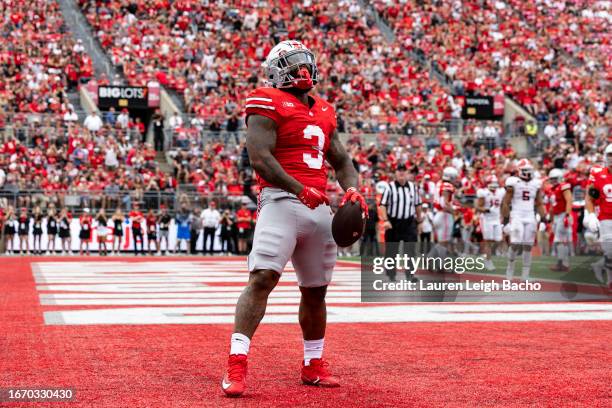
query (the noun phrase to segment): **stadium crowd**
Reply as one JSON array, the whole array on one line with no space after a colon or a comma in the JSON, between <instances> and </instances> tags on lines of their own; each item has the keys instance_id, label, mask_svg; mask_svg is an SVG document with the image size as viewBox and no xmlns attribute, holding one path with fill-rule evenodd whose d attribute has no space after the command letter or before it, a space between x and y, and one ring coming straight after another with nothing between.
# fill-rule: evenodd
<instances>
[{"instance_id":1,"label":"stadium crowd","mask_svg":"<svg viewBox=\"0 0 612 408\"><path fill-rule=\"evenodd\" d=\"M502 93L513 98L540 121L564 127L566 132L577 133L582 143L588 138L602 136L610 126L610 35L608 27L612 18L609 2L542 1L528 2L517 0L504 1L499 0L451 2L447 1L394 2L385 0L375 0L373 5L394 30L398 41L407 50L421 53L446 76L451 85L453 95L493 95Z\"/></svg>"},{"instance_id":2,"label":"stadium crowd","mask_svg":"<svg viewBox=\"0 0 612 408\"><path fill-rule=\"evenodd\" d=\"M154 80L183 94L188 111L194 115L193 125L211 129L233 127L240 110L241 101L258 83L261 63L273 45L281 39L298 38L317 51L319 69L324 79L317 91L337 106L341 132L403 132L410 123L420 122L437 123L458 116L458 108L441 85L415 64L404 64L401 49L396 45L387 43L375 24L371 14L362 8L356 0L347 0L336 3L274 1L270 3L243 1L199 3L187 1L133 1L127 5L119 1L106 2L81 0L80 4L100 41L117 65L121 65L130 83L140 86Z\"/></svg>"},{"instance_id":3,"label":"stadium crowd","mask_svg":"<svg viewBox=\"0 0 612 408\"><path fill-rule=\"evenodd\" d=\"M469 94L508 94L533 113L542 125L536 169L543 181L551 168L562 168L575 196L576 213L579 218L588 173L593 164L602 162L601 151L609 141L608 34L603 28L609 12L600 2L589 7L568 2L526 4L518 1L416 2L374 2L375 8L394 29L398 42L387 44L370 11L351 0L331 4L275 1L272 8L246 1L207 4L188 1L79 1L100 42L134 86L156 81L181 93L191 115L186 124L178 114L165 119L175 136L170 175L160 170L154 147L146 143L144 124L125 110L80 118L65 96L70 88L92 76L91 62L80 44L65 33L57 2L13 2L10 9L4 2L0 44L0 63L5 74L0 80L0 128L3 136L0 151L0 220L7 250L29 250L26 237L34 234L35 251L42 252L40 237L54 219L58 225L56 236L68 248L72 233L61 233L62 219L70 221L72 212L79 212L79 236L86 254L93 229L118 251L122 238L115 235L127 219L135 243L146 243L150 252L159 252L161 240L166 237L165 250L210 251L207 247L193 248L199 235L220 234L223 252L245 253L256 214L241 217L235 205L243 195L255 200L258 190L239 131L242 126L242 100L259 83L260 64L273 44L283 38L299 38L317 51L322 80L316 90L338 108L338 131L349 134L346 144L361 178L362 189L376 215L376 199L401 162L407 167L432 215L436 188L445 167L454 167L461 174L455 214L457 243L465 249L482 240L472 201L492 174L501 182L516 171L517 153L500 137L504 132L499 122L466 122L461 139L453 139L442 122L460 117L460 97ZM450 92L417 64L405 63L404 51L419 51L451 80ZM214 222L197 207L214 201L223 208ZM202 140L200 131L225 132L225 140ZM168 248L168 225L175 224L178 248ZM326 192L332 199L341 193L331 173ZM194 200L175 197L179 187L194 191ZM585 246L577 222L575 247ZM540 243L544 244L551 233L543 223ZM367 230L381 232L374 216ZM366 142L365 133L375 133L374 142Z\"/></svg>"},{"instance_id":4,"label":"stadium crowd","mask_svg":"<svg viewBox=\"0 0 612 408\"><path fill-rule=\"evenodd\" d=\"M67 98L68 89L76 87L79 81L85 81L93 75L91 59L85 52L81 43L74 40L65 28L58 1L38 0L28 1L16 0L0 3L0 108L2 119L6 119L5 115L17 112L34 113L49 113L59 117L74 109Z\"/></svg>"}]
</instances>

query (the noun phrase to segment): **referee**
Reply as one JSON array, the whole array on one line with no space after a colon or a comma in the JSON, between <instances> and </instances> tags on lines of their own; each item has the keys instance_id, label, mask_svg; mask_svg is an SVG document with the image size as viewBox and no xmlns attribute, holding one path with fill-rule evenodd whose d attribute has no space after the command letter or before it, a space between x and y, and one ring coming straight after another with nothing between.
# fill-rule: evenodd
<instances>
[{"instance_id":1,"label":"referee","mask_svg":"<svg viewBox=\"0 0 612 408\"><path fill-rule=\"evenodd\" d=\"M413 255L415 245L416 245L418 233L418 224L422 221L421 212L421 200L418 188L413 182L408 180L408 175L404 163L397 166L395 174L395 180L390 183L383 193L381 201L382 219L384 223L385 233L385 255L388 257L395 257L399 252L399 243L403 240L405 249L408 246L408 255ZM391 281L395 281L396 270L393 268L386 271ZM408 280L414 280L414 277L408 269L405 272Z\"/></svg>"}]
</instances>

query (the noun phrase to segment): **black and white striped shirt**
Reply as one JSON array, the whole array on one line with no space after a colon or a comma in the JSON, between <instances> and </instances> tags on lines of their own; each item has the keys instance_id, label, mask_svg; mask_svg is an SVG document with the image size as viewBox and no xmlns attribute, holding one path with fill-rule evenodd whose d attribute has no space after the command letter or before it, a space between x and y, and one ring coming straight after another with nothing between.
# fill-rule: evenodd
<instances>
[{"instance_id":1,"label":"black and white striped shirt","mask_svg":"<svg viewBox=\"0 0 612 408\"><path fill-rule=\"evenodd\" d=\"M387 187L383 193L381 201L381 205L386 207L388 217L391 219L406 219L416 216L416 207L422 204L419 192L414 183L408 181L402 186L396 181L392 181Z\"/></svg>"}]
</instances>

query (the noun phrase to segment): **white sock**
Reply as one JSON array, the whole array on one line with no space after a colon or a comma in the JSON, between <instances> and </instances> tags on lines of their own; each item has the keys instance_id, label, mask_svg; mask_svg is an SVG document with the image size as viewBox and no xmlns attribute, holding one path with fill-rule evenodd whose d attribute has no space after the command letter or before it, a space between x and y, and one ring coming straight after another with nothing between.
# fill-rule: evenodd
<instances>
[{"instance_id":1,"label":"white sock","mask_svg":"<svg viewBox=\"0 0 612 408\"><path fill-rule=\"evenodd\" d=\"M508 250L508 261L506 271L506 279L508 280L512 280L514 273L514 265L516 257L516 253L513 246L510 246Z\"/></svg>"},{"instance_id":2,"label":"white sock","mask_svg":"<svg viewBox=\"0 0 612 408\"><path fill-rule=\"evenodd\" d=\"M529 279L530 271L532 256L531 251L531 247L525 248L524 246L522 256L523 260L522 271L522 275L521 277L523 281L525 281Z\"/></svg>"},{"instance_id":3,"label":"white sock","mask_svg":"<svg viewBox=\"0 0 612 408\"><path fill-rule=\"evenodd\" d=\"M304 340L304 362L305 366L309 365L311 359L320 359L322 356L324 345L324 338L317 340Z\"/></svg>"},{"instance_id":4,"label":"white sock","mask_svg":"<svg viewBox=\"0 0 612 408\"><path fill-rule=\"evenodd\" d=\"M231 344L230 355L238 354L242 354L247 355L249 351L250 343L250 339L246 336L240 333L233 333L231 337Z\"/></svg>"}]
</instances>

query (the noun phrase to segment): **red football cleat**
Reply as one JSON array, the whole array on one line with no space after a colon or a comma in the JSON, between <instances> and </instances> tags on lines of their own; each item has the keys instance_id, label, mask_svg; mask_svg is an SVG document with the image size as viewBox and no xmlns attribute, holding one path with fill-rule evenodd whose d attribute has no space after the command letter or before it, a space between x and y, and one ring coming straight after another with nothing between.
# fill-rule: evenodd
<instances>
[{"instance_id":1,"label":"red football cleat","mask_svg":"<svg viewBox=\"0 0 612 408\"><path fill-rule=\"evenodd\" d=\"M304 384L325 387L339 387L340 385L338 377L332 375L328 369L328 362L321 359L311 359L309 366L302 365L301 378Z\"/></svg>"},{"instance_id":2,"label":"red football cleat","mask_svg":"<svg viewBox=\"0 0 612 408\"><path fill-rule=\"evenodd\" d=\"M234 397L238 397L244 393L246 386L245 382L247 370L247 356L243 354L229 355L227 371L222 380L222 389L227 396Z\"/></svg>"}]
</instances>

